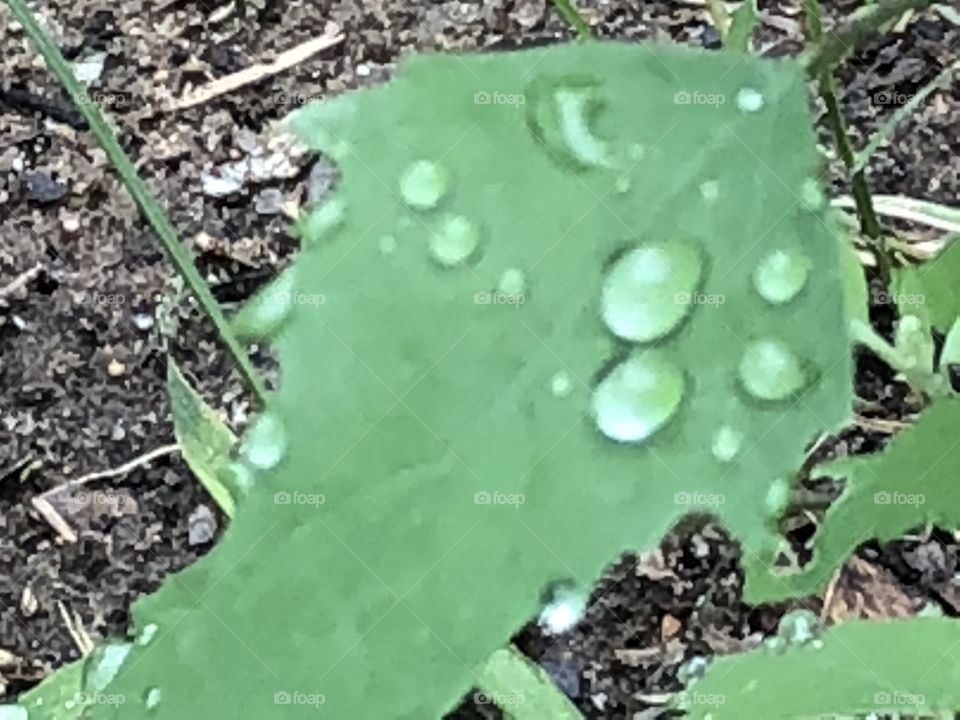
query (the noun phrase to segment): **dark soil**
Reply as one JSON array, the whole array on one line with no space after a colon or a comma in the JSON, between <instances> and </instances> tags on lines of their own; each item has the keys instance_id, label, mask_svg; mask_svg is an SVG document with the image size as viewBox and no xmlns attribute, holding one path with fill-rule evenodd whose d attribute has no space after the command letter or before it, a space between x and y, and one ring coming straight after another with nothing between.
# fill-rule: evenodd
<instances>
[{"instance_id":1,"label":"dark soil","mask_svg":"<svg viewBox=\"0 0 960 720\"><path fill-rule=\"evenodd\" d=\"M95 481L60 507L79 539L68 543L37 513L30 499L86 473L110 469L173 441L164 388L166 353L171 352L202 392L238 428L244 424L250 403L208 323L182 294L164 254L75 111L4 9L0 14L0 289L0 434L0 647L19 659L0 675L0 695L14 696L81 652L62 615L75 615L93 639L125 633L131 602L210 549L209 498L175 454L112 479ZM288 114L299 100L384 80L400 55L422 49L511 48L566 39L572 34L545 0L396 3L378 0L265 0L263 10L248 2L247 17L195 3L91 0L42 0L32 5L71 61L103 59L102 73L89 90L109 106L123 145L167 210L221 300L229 308L277 273L295 248L279 205L305 202L312 158L281 158L284 170L224 197L205 195L201 175L262 145L267 124ZM522 649L542 663L590 718L650 718L662 716L662 694L679 689L678 670L685 660L749 648L774 627L783 608L744 606L736 545L713 525L693 521L669 536L659 550L618 562L597 587L585 621L557 640L528 627L516 639ZM928 11L903 32L872 43L842 68L843 106L858 138L868 137L901 102L955 58L960 29ZM864 548L845 591L853 599L829 615L891 614L932 601L956 613L951 582L957 557L954 537L937 532L888 546ZM960 83L917 110L870 166L875 190L955 203L960 191ZM718 39L702 8L675 2L609 2L581 3L600 36L635 39L657 38L710 48ZM344 42L277 76L189 109L170 110L170 102L191 87L234 72L323 33L331 23L344 30ZM864 416L897 421L917 411L920 404L878 364L861 358L857 375ZM761 4L767 14L756 43L768 56L797 53L802 12L797 1ZM817 456L876 450L888 436L856 427L820 445ZM799 549L810 536L813 522L799 515L785 528ZM469 700L450 717L496 717L497 709ZM838 167L832 167L836 192L847 192ZM865 586L879 602L857 603ZM830 12L841 15L853 5L836 3ZM890 323L878 307L878 325ZM269 373L269 357L257 360Z\"/></svg>"}]
</instances>

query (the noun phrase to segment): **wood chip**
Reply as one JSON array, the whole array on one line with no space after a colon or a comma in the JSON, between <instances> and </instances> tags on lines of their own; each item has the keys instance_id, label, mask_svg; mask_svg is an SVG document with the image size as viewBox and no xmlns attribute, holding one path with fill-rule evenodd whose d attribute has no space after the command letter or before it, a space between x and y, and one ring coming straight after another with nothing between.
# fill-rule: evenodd
<instances>
[{"instance_id":1,"label":"wood chip","mask_svg":"<svg viewBox=\"0 0 960 720\"><path fill-rule=\"evenodd\" d=\"M47 499L42 496L31 497L31 503L34 508L40 515L58 534L62 538L68 543L75 544L78 538L76 533L73 529L54 508Z\"/></svg>"},{"instance_id":2,"label":"wood chip","mask_svg":"<svg viewBox=\"0 0 960 720\"><path fill-rule=\"evenodd\" d=\"M28 618L34 615L39 608L39 602L30 585L26 585L23 589L20 600L20 608L23 615Z\"/></svg>"},{"instance_id":3,"label":"wood chip","mask_svg":"<svg viewBox=\"0 0 960 720\"><path fill-rule=\"evenodd\" d=\"M280 54L274 61L267 63L258 63L233 74L218 78L200 87L188 92L175 102L171 110L177 111L205 103L223 94L228 93L286 70L308 59L312 56L343 41L345 35L341 34L325 35L305 42Z\"/></svg>"},{"instance_id":4,"label":"wood chip","mask_svg":"<svg viewBox=\"0 0 960 720\"><path fill-rule=\"evenodd\" d=\"M661 625L661 641L665 642L678 634L682 627L681 621L669 614L667 614L662 618Z\"/></svg>"}]
</instances>

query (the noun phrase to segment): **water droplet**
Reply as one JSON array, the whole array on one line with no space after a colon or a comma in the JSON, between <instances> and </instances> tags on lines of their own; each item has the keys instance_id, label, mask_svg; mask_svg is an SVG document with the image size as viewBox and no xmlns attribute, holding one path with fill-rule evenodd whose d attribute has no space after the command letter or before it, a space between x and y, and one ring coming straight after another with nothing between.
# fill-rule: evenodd
<instances>
[{"instance_id":1,"label":"water droplet","mask_svg":"<svg viewBox=\"0 0 960 720\"><path fill-rule=\"evenodd\" d=\"M625 194L630 190L631 186L631 181L629 177L624 175L617 178L614 185L614 190L619 194Z\"/></svg>"},{"instance_id":2,"label":"water droplet","mask_svg":"<svg viewBox=\"0 0 960 720\"><path fill-rule=\"evenodd\" d=\"M252 489L255 479L250 467L244 463L234 461L224 468L225 475L222 479L228 487L232 487L242 493L247 493Z\"/></svg>"},{"instance_id":3,"label":"water droplet","mask_svg":"<svg viewBox=\"0 0 960 720\"><path fill-rule=\"evenodd\" d=\"M640 144L635 143L630 145L628 151L628 155L631 160L638 162L644 158L646 154L646 148Z\"/></svg>"},{"instance_id":4,"label":"water droplet","mask_svg":"<svg viewBox=\"0 0 960 720\"><path fill-rule=\"evenodd\" d=\"M412 208L420 210L427 210L435 208L448 191L451 183L450 175L444 168L429 160L418 160L410 165L404 172L400 180L401 195L405 203Z\"/></svg>"},{"instance_id":5,"label":"water droplet","mask_svg":"<svg viewBox=\"0 0 960 720\"><path fill-rule=\"evenodd\" d=\"M808 609L797 609L787 613L782 617L778 626L777 636L790 645L804 645L815 639L822 631L822 624L818 615Z\"/></svg>"},{"instance_id":6,"label":"water droplet","mask_svg":"<svg viewBox=\"0 0 960 720\"><path fill-rule=\"evenodd\" d=\"M812 265L810 259L800 250L793 248L775 250L766 255L758 264L753 274L753 283L758 293L767 301L774 304L783 304L795 298L806 284Z\"/></svg>"},{"instance_id":7,"label":"water droplet","mask_svg":"<svg viewBox=\"0 0 960 720\"><path fill-rule=\"evenodd\" d=\"M569 373L561 371L555 374L551 379L550 387L552 393L555 397L562 398L567 397L573 392L573 380Z\"/></svg>"},{"instance_id":8,"label":"water droplet","mask_svg":"<svg viewBox=\"0 0 960 720\"><path fill-rule=\"evenodd\" d=\"M331 198L318 207L309 211L298 225L298 231L304 246L309 246L319 242L328 236L343 224L346 214L346 204L341 198Z\"/></svg>"},{"instance_id":9,"label":"water droplet","mask_svg":"<svg viewBox=\"0 0 960 720\"><path fill-rule=\"evenodd\" d=\"M140 646L145 646L150 643L158 630L158 625L154 623L150 623L145 626L137 637L136 640L136 644Z\"/></svg>"},{"instance_id":10,"label":"water droplet","mask_svg":"<svg viewBox=\"0 0 960 720\"><path fill-rule=\"evenodd\" d=\"M106 645L97 646L87 659L84 674L84 687L90 692L100 692L115 678L132 647L131 643L114 643Z\"/></svg>"},{"instance_id":11,"label":"water droplet","mask_svg":"<svg viewBox=\"0 0 960 720\"><path fill-rule=\"evenodd\" d=\"M672 241L665 243L653 243L635 248L617 260L604 281L601 302L601 314L610 331L621 338L637 342L648 342L664 336L677 327L693 306L688 300L698 285L704 267L698 250L684 242Z\"/></svg>"},{"instance_id":12,"label":"water droplet","mask_svg":"<svg viewBox=\"0 0 960 720\"><path fill-rule=\"evenodd\" d=\"M162 697L162 693L159 687L151 687L146 693L144 700L145 706L148 711L153 711L158 707Z\"/></svg>"},{"instance_id":13,"label":"water droplet","mask_svg":"<svg viewBox=\"0 0 960 720\"><path fill-rule=\"evenodd\" d=\"M786 399L800 391L806 385L807 377L800 361L781 341L770 339L752 342L742 356L739 368L740 379L746 389L751 395L760 400L777 401Z\"/></svg>"},{"instance_id":14,"label":"water droplet","mask_svg":"<svg viewBox=\"0 0 960 720\"><path fill-rule=\"evenodd\" d=\"M430 249L432 257L440 264L446 267L452 267L465 263L474 256L480 246L480 230L476 225L464 217L457 215L449 215L444 217L430 237Z\"/></svg>"},{"instance_id":15,"label":"water droplet","mask_svg":"<svg viewBox=\"0 0 960 720\"><path fill-rule=\"evenodd\" d=\"M537 81L529 92L534 101L528 104L528 119L533 130L551 151L581 167L593 167L607 165L609 156L609 150L606 141L596 136L591 126L601 105L597 84L580 78L549 82Z\"/></svg>"},{"instance_id":16,"label":"water droplet","mask_svg":"<svg viewBox=\"0 0 960 720\"><path fill-rule=\"evenodd\" d=\"M384 235L379 238L379 249L382 254L387 255L394 253L397 247L397 243L396 238L392 235Z\"/></svg>"},{"instance_id":17,"label":"water droplet","mask_svg":"<svg viewBox=\"0 0 960 720\"><path fill-rule=\"evenodd\" d=\"M812 178L808 178L801 184L801 199L808 208L812 210L820 210L826 205L826 198L818 181Z\"/></svg>"},{"instance_id":18,"label":"water droplet","mask_svg":"<svg viewBox=\"0 0 960 720\"><path fill-rule=\"evenodd\" d=\"M276 416L268 412L258 417L248 431L243 443L242 452L247 462L254 467L263 470L267 470L276 466L283 457L286 450L286 438L282 425Z\"/></svg>"},{"instance_id":19,"label":"water droplet","mask_svg":"<svg viewBox=\"0 0 960 720\"><path fill-rule=\"evenodd\" d=\"M582 590L570 579L552 582L544 592L542 598L544 606L538 620L540 626L549 634L562 634L575 626L583 616L586 608L587 594Z\"/></svg>"},{"instance_id":20,"label":"water droplet","mask_svg":"<svg viewBox=\"0 0 960 720\"><path fill-rule=\"evenodd\" d=\"M706 203L711 204L715 203L719 196L720 187L718 181L714 180L710 180L703 182L700 186L700 193Z\"/></svg>"},{"instance_id":21,"label":"water droplet","mask_svg":"<svg viewBox=\"0 0 960 720\"><path fill-rule=\"evenodd\" d=\"M665 424L677 412L683 396L685 383L683 372L658 351L648 351L633 355L617 366L601 382L594 392L592 400L592 408L599 430L610 439L622 442L638 442L647 439Z\"/></svg>"},{"instance_id":22,"label":"water droplet","mask_svg":"<svg viewBox=\"0 0 960 720\"><path fill-rule=\"evenodd\" d=\"M720 427L714 435L711 450L714 457L721 462L729 462L733 460L740 451L743 441L743 434L730 426L725 425Z\"/></svg>"},{"instance_id":23,"label":"water droplet","mask_svg":"<svg viewBox=\"0 0 960 720\"><path fill-rule=\"evenodd\" d=\"M745 87L738 91L736 98L736 103L739 109L744 112L756 112L762 109L765 103L764 99L761 93L755 89L750 87Z\"/></svg>"},{"instance_id":24,"label":"water droplet","mask_svg":"<svg viewBox=\"0 0 960 720\"><path fill-rule=\"evenodd\" d=\"M790 487L788 482L784 478L780 478L773 481L768 490L765 500L766 506L770 514L778 517L786 507L788 503L790 494Z\"/></svg>"},{"instance_id":25,"label":"water droplet","mask_svg":"<svg viewBox=\"0 0 960 720\"><path fill-rule=\"evenodd\" d=\"M772 637L766 639L764 642L764 647L775 654L779 655L784 653L787 647L787 643L780 637Z\"/></svg>"},{"instance_id":26,"label":"water droplet","mask_svg":"<svg viewBox=\"0 0 960 720\"><path fill-rule=\"evenodd\" d=\"M268 284L243 306L233 320L234 331L242 338L257 340L276 333L290 314L292 308L295 283L295 268L291 267L286 270L277 278Z\"/></svg>"},{"instance_id":27,"label":"water droplet","mask_svg":"<svg viewBox=\"0 0 960 720\"><path fill-rule=\"evenodd\" d=\"M508 295L524 295L526 288L526 281L524 273L520 269L514 268L509 268L502 273L498 286L498 292Z\"/></svg>"},{"instance_id":28,"label":"water droplet","mask_svg":"<svg viewBox=\"0 0 960 720\"><path fill-rule=\"evenodd\" d=\"M15 705L0 705L0 720L28 720L29 716L27 708L21 705L17 704Z\"/></svg>"}]
</instances>

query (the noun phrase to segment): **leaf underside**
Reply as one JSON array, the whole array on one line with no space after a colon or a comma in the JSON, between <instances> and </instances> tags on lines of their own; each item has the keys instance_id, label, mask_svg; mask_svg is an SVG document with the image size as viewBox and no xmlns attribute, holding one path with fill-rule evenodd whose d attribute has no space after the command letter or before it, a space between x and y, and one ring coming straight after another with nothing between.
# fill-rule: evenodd
<instances>
[{"instance_id":1,"label":"leaf underside","mask_svg":"<svg viewBox=\"0 0 960 720\"><path fill-rule=\"evenodd\" d=\"M138 701L154 686L163 694L153 713L131 699L123 718L313 718L320 699L325 718L437 718L477 681L479 666L540 608L542 591L554 580L571 579L586 588L619 553L652 545L683 513L715 512L751 553L765 553L774 540L768 491L774 480L792 475L807 443L848 416L851 372L835 234L823 215L800 202L800 189L816 172L817 160L802 75L794 65L652 45L596 43L494 55L414 57L387 86L304 109L292 122L303 138L337 157L344 179L336 194L347 214L331 237L310 241L295 267L297 301L274 338L284 376L269 411L285 428L283 461L259 475L221 543L210 554L134 606L135 619L160 628L150 645L135 648L111 689ZM699 292L724 297L722 304L696 305L679 328L656 345L685 375L685 393L676 415L645 444L617 444L599 433L589 411L592 388L610 363L631 349L610 334L598 317L599 293L611 258L632 244L678 238L700 247L706 259ZM589 130L609 146L613 166L582 167L530 132L544 88L587 83L598 100ZM745 394L736 372L747 343L772 336L788 344L803 360L813 380L798 396L760 404ZM761 256L782 245L801 248L813 264L807 285L786 305L761 301L749 279ZM457 213L478 227L483 240L471 264L447 269L432 261L427 247L443 213ZM413 160L439 162L452 177L452 188L436 211L411 211L399 197L398 183ZM525 273L524 304L477 303L474 294L492 291L508 267ZM725 422L744 435L737 460L723 465L711 454L711 437ZM677 105L677 93L724 93L726 103ZM760 111L742 112L733 98L745 86L763 95ZM551 393L551 380L562 371L573 381L569 393ZM527 99L477 104L477 93ZM108 708L95 707L93 718L110 717ZM583 157L590 138L575 138Z\"/></svg>"}]
</instances>

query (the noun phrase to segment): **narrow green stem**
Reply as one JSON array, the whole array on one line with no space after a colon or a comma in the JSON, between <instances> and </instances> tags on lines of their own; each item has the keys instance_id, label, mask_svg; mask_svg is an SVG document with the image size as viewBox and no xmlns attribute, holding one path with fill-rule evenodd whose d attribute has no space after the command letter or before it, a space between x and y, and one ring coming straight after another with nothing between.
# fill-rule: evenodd
<instances>
[{"instance_id":1,"label":"narrow green stem","mask_svg":"<svg viewBox=\"0 0 960 720\"><path fill-rule=\"evenodd\" d=\"M724 0L707 0L707 7L714 25L719 33L722 42L725 44L728 36L731 22L730 16L727 10Z\"/></svg>"},{"instance_id":2,"label":"narrow green stem","mask_svg":"<svg viewBox=\"0 0 960 720\"><path fill-rule=\"evenodd\" d=\"M21 24L52 73L66 89L145 217L160 238L175 267L213 324L235 361L242 375L261 403L265 402L267 393L265 385L242 347L232 332L225 316L194 264L188 252L178 240L176 232L119 144L114 134L102 116L96 103L88 97L58 48L45 33L23 0L5 0L14 16Z\"/></svg>"},{"instance_id":3,"label":"narrow green stem","mask_svg":"<svg viewBox=\"0 0 960 720\"><path fill-rule=\"evenodd\" d=\"M568 24L577 31L578 35L581 40L593 40L593 35L589 25L576 7L568 0L552 0L555 7Z\"/></svg>"}]
</instances>

